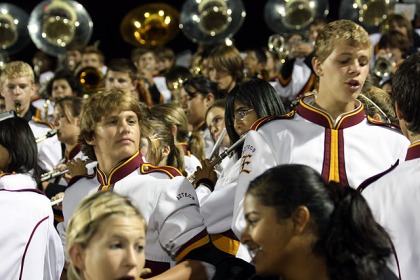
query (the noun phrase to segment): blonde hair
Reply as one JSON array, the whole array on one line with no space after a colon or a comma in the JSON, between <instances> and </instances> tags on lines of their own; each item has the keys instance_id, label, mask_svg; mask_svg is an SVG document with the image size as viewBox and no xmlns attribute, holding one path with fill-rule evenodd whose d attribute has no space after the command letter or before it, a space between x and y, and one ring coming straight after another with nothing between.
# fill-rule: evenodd
<instances>
[{"instance_id":1,"label":"blonde hair","mask_svg":"<svg viewBox=\"0 0 420 280\"><path fill-rule=\"evenodd\" d=\"M184 156L183 151L180 145L175 143L175 140L169 125L159 120L155 119L152 119L147 122L148 128L148 135L143 134L143 138L145 138L148 142L148 154L151 158L150 162L154 165L158 165L162 161L164 156L163 151L165 147L169 147L170 151L167 157L167 161L166 165L174 167L180 170L185 175L185 167Z\"/></svg>"},{"instance_id":2,"label":"blonde hair","mask_svg":"<svg viewBox=\"0 0 420 280\"><path fill-rule=\"evenodd\" d=\"M1 77L0 80L2 84L4 82L6 78L10 78L25 77L25 76L30 78L31 83L35 83L35 79L33 70L31 66L25 62L21 61L14 61L7 63L4 69L1 73Z\"/></svg>"},{"instance_id":3,"label":"blonde hair","mask_svg":"<svg viewBox=\"0 0 420 280\"><path fill-rule=\"evenodd\" d=\"M83 249L87 247L90 241L97 232L101 224L108 218L114 215L131 216L135 216L139 218L144 227L146 233L146 222L140 212L132 203L128 198L120 195L111 191L101 191L92 194L84 198L77 207L67 227L66 240L66 253L69 257L69 250L75 245L80 245ZM68 268L67 275L70 280L81 279L81 271L70 262Z\"/></svg>"},{"instance_id":4,"label":"blonde hair","mask_svg":"<svg viewBox=\"0 0 420 280\"><path fill-rule=\"evenodd\" d=\"M326 60L329 55L334 51L335 45L339 42L344 42L351 46L359 47L365 49L369 49L369 53L373 52L372 51L371 41L367 32L363 27L349 20L336 20L326 25L319 33L316 39L315 50L315 57L322 62Z\"/></svg>"},{"instance_id":5,"label":"blonde hair","mask_svg":"<svg viewBox=\"0 0 420 280\"><path fill-rule=\"evenodd\" d=\"M96 157L93 146L89 145L87 142L93 139L97 124L103 117L115 111L119 112L126 111L133 111L137 116L140 123L143 115L140 104L136 97L127 89L120 89L114 88L107 90L101 90L91 95L83 105L80 117L80 134L78 139L79 143L83 145L83 151L91 160L96 160Z\"/></svg>"},{"instance_id":6,"label":"blonde hair","mask_svg":"<svg viewBox=\"0 0 420 280\"><path fill-rule=\"evenodd\" d=\"M179 105L168 103L163 104L159 104L152 107L151 114L154 119L161 120L165 122L169 125L176 125L178 132L176 142L186 142L188 139L188 119L183 109Z\"/></svg>"}]
</instances>

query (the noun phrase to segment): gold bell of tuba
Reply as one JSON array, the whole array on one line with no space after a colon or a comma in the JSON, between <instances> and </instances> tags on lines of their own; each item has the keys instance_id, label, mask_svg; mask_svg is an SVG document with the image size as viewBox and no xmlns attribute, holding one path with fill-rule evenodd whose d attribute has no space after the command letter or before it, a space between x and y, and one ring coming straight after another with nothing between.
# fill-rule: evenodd
<instances>
[{"instance_id":1,"label":"gold bell of tuba","mask_svg":"<svg viewBox=\"0 0 420 280\"><path fill-rule=\"evenodd\" d=\"M75 41L81 42L85 45L90 40L92 33L93 23L85 8L78 2L71 0L47 0L38 4L31 13L29 17L29 22L28 26L29 34L36 47L46 53L53 56L65 55L65 47L69 44Z\"/></svg>"},{"instance_id":2,"label":"gold bell of tuba","mask_svg":"<svg viewBox=\"0 0 420 280\"><path fill-rule=\"evenodd\" d=\"M309 25L317 18L325 18L329 12L329 4L327 0L269 0L264 7L264 18L267 25L273 31L278 34L286 34L301 33L308 29Z\"/></svg>"},{"instance_id":3,"label":"gold bell of tuba","mask_svg":"<svg viewBox=\"0 0 420 280\"><path fill-rule=\"evenodd\" d=\"M76 76L80 83L81 84L84 96L82 97L86 98L91 94L100 88L103 87L103 75L101 71L94 67L90 67L88 66L77 71Z\"/></svg>"},{"instance_id":4,"label":"gold bell of tuba","mask_svg":"<svg viewBox=\"0 0 420 280\"><path fill-rule=\"evenodd\" d=\"M213 44L222 42L226 42L226 40L232 38L235 33L239 30L243 23L246 16L244 6L241 0L203 0L199 1L193 0L187 0L182 7L179 27L187 38L194 42L194 43L199 42L206 44Z\"/></svg>"},{"instance_id":5,"label":"gold bell of tuba","mask_svg":"<svg viewBox=\"0 0 420 280\"><path fill-rule=\"evenodd\" d=\"M123 19L120 25L120 32L124 41L135 46L151 46L164 45L175 37L179 31L178 27L179 21L179 12L170 5L162 3L154 3L150 4L146 4L138 7L129 12Z\"/></svg>"}]
</instances>

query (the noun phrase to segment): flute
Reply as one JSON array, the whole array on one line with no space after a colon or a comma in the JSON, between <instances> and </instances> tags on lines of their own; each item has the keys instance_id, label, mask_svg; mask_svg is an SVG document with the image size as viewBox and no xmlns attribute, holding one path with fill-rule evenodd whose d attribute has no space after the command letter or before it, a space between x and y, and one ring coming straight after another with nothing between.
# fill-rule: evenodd
<instances>
[{"instance_id":1,"label":"flute","mask_svg":"<svg viewBox=\"0 0 420 280\"><path fill-rule=\"evenodd\" d=\"M41 175L41 182L47 181L54 178L62 175L70 171L69 170L68 168L67 168L65 168L61 170L51 170L42 174ZM92 160L88 159L86 159L82 161L85 165L92 162Z\"/></svg>"},{"instance_id":2,"label":"flute","mask_svg":"<svg viewBox=\"0 0 420 280\"><path fill-rule=\"evenodd\" d=\"M39 143L51 137L52 137L57 134L57 130L53 129L49 131L48 131L46 135L36 138L36 143Z\"/></svg>"},{"instance_id":3,"label":"flute","mask_svg":"<svg viewBox=\"0 0 420 280\"><path fill-rule=\"evenodd\" d=\"M238 140L227 149L218 155L217 157L210 161L211 168L212 167L213 167L220 163L225 158L233 153L237 147L243 143L245 139L245 137L247 133L246 133L242 135L241 136L239 140ZM195 174L191 174L187 179L192 183L195 179Z\"/></svg>"},{"instance_id":4,"label":"flute","mask_svg":"<svg viewBox=\"0 0 420 280\"><path fill-rule=\"evenodd\" d=\"M51 202L51 206L53 206L63 201L64 197L62 197L56 200L52 201Z\"/></svg>"}]
</instances>

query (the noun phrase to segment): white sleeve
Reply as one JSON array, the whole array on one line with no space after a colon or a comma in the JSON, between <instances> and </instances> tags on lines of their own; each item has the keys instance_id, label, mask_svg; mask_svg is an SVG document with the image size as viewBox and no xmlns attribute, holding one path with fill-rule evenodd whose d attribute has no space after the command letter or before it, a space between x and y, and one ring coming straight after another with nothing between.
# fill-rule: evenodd
<instances>
[{"instance_id":1,"label":"white sleeve","mask_svg":"<svg viewBox=\"0 0 420 280\"><path fill-rule=\"evenodd\" d=\"M167 181L167 185L164 187L155 210L155 225L159 233L159 241L162 247L177 261L181 259L198 244L197 239L200 233L206 232L203 220L200 214L198 200L194 189L190 182L184 177L179 176ZM206 233L203 238L208 238Z\"/></svg>"},{"instance_id":2,"label":"white sleeve","mask_svg":"<svg viewBox=\"0 0 420 280\"><path fill-rule=\"evenodd\" d=\"M245 221L243 215L243 201L250 182L266 170L277 165L275 157L275 147L271 147L270 143L266 139L259 131L249 131L245 140L242 152L242 162L240 170L235 194L233 215L232 224L232 229L236 236L240 239L245 226Z\"/></svg>"}]
</instances>

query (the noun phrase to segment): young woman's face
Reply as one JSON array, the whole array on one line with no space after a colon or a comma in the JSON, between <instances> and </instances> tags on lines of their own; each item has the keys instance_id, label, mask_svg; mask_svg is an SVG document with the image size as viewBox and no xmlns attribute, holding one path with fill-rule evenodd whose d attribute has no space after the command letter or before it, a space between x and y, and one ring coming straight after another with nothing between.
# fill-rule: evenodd
<instances>
[{"instance_id":1,"label":"young woman's face","mask_svg":"<svg viewBox=\"0 0 420 280\"><path fill-rule=\"evenodd\" d=\"M53 82L53 83L51 95L54 100L57 100L66 96L73 96L74 94L72 89L70 85L66 79L58 79Z\"/></svg>"},{"instance_id":2,"label":"young woman's face","mask_svg":"<svg viewBox=\"0 0 420 280\"><path fill-rule=\"evenodd\" d=\"M81 269L85 280L90 279L112 280L115 279L138 279L145 264L145 256L144 252L145 240L145 229L143 224L139 217L133 216L113 215L102 222L96 233L92 238L83 253L84 263L84 268Z\"/></svg>"},{"instance_id":3,"label":"young woman's face","mask_svg":"<svg viewBox=\"0 0 420 280\"><path fill-rule=\"evenodd\" d=\"M249 131L253 123L258 120L258 118L257 114L254 109L250 107L239 102L239 101L235 100L234 103L234 128L237 134L240 136Z\"/></svg>"},{"instance_id":4,"label":"young woman's face","mask_svg":"<svg viewBox=\"0 0 420 280\"><path fill-rule=\"evenodd\" d=\"M140 139L140 124L137 115L132 111L124 111L120 112L114 111L104 117L97 123L93 139L87 142L88 144L93 146L96 155L101 166L116 166L119 162L132 156L138 151Z\"/></svg>"},{"instance_id":5,"label":"young woman's face","mask_svg":"<svg viewBox=\"0 0 420 280\"><path fill-rule=\"evenodd\" d=\"M225 111L223 108L217 107L212 107L207 113L206 124L209 129L212 136L213 141L216 142L219 138L222 132L225 127L225 123L224 118ZM225 147L229 147L230 145L230 140L228 134L226 133L221 144L221 146Z\"/></svg>"},{"instance_id":6,"label":"young woman's face","mask_svg":"<svg viewBox=\"0 0 420 280\"><path fill-rule=\"evenodd\" d=\"M64 143L69 145L73 145L77 143L77 138L80 132L80 129L78 123L78 118L71 116L67 118L65 113L60 106L55 106L54 111L54 124L57 131L57 136L59 140Z\"/></svg>"},{"instance_id":7,"label":"young woman's face","mask_svg":"<svg viewBox=\"0 0 420 280\"><path fill-rule=\"evenodd\" d=\"M244 203L244 214L246 222L246 227L241 240L248 248L253 257L252 261L255 265L257 273L269 275L282 275L284 270L293 262L293 224L292 219L284 219L280 221L277 219L275 211L273 207L264 206L259 203L258 199L251 195L246 195Z\"/></svg>"},{"instance_id":8,"label":"young woman's face","mask_svg":"<svg viewBox=\"0 0 420 280\"><path fill-rule=\"evenodd\" d=\"M321 62L315 59L314 64L315 73L319 76L319 85L318 98L323 98L328 99L331 104L353 103L354 101L360 93L369 72L370 53L370 49L361 49L357 47L350 46L344 42L338 42L335 47L332 53L327 57L325 61Z\"/></svg>"},{"instance_id":9,"label":"young woman's face","mask_svg":"<svg viewBox=\"0 0 420 280\"><path fill-rule=\"evenodd\" d=\"M0 172L4 170L8 167L9 163L9 159L10 155L7 149L1 145L0 146Z\"/></svg>"}]
</instances>

